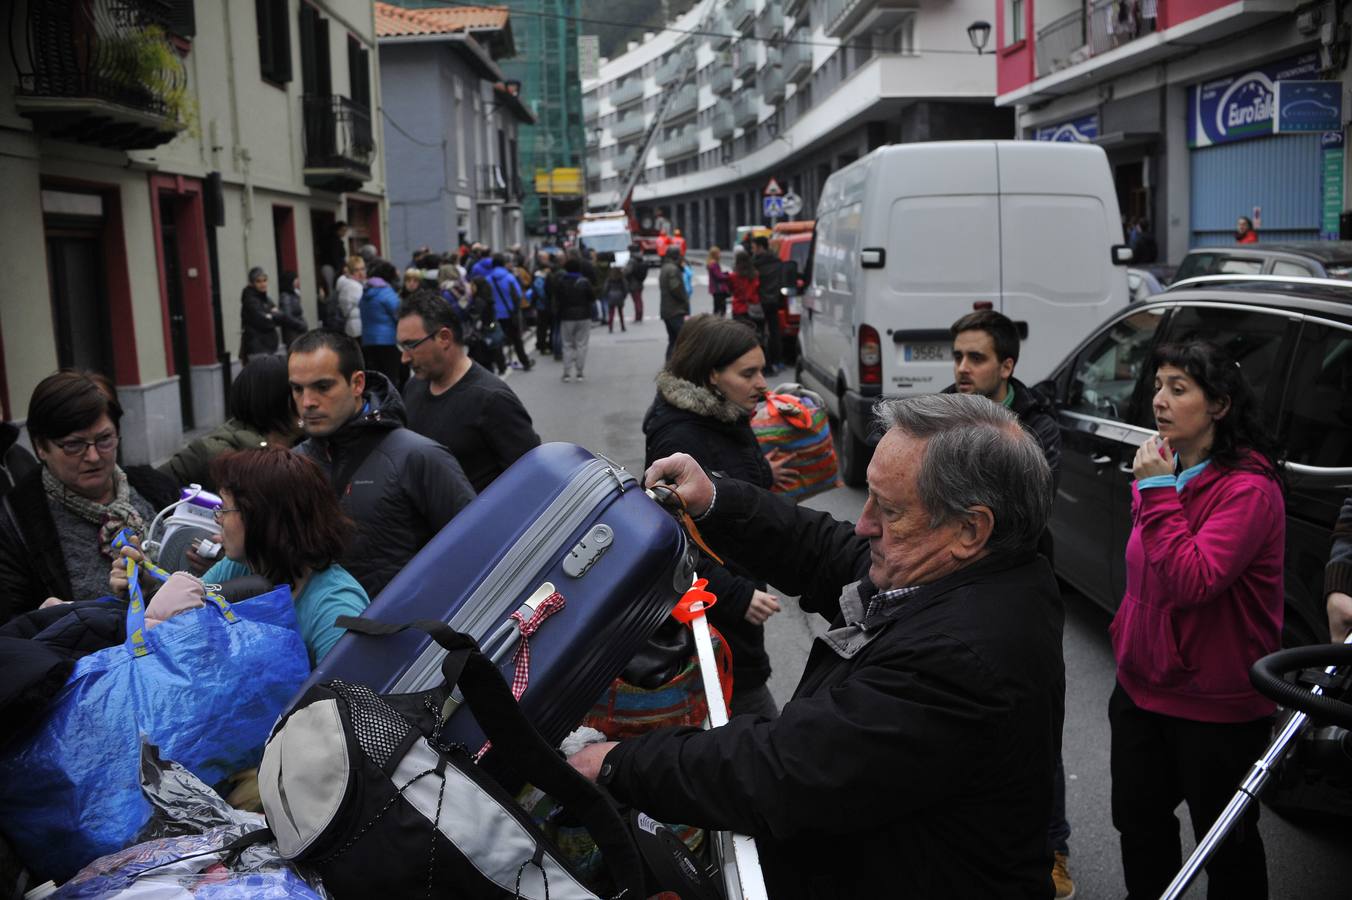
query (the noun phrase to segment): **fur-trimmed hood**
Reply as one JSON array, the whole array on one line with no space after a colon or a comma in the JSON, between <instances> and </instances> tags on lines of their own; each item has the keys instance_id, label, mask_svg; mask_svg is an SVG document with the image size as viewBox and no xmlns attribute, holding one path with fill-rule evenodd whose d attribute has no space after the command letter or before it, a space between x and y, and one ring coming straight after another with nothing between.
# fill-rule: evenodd
<instances>
[{"instance_id":1,"label":"fur-trimmed hood","mask_svg":"<svg viewBox=\"0 0 1352 900\"><path fill-rule=\"evenodd\" d=\"M705 387L699 386L672 374L665 369L658 374L656 381L659 395L669 404L681 410L734 425L739 419L749 418L749 414L743 409Z\"/></svg>"}]
</instances>

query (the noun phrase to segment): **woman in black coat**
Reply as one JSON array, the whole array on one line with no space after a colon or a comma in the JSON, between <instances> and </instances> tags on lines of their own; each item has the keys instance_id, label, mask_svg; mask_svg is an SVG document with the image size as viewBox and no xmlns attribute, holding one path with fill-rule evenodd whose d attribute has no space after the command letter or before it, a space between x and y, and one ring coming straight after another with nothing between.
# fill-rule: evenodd
<instances>
[{"instance_id":1,"label":"woman in black coat","mask_svg":"<svg viewBox=\"0 0 1352 900\"><path fill-rule=\"evenodd\" d=\"M269 280L266 271L260 267L255 267L249 271L249 285L244 288L241 294L241 341L240 358L242 363L247 363L250 357L275 353L279 346L278 326L281 318L277 304L267 294Z\"/></svg>"},{"instance_id":2,"label":"woman in black coat","mask_svg":"<svg viewBox=\"0 0 1352 900\"><path fill-rule=\"evenodd\" d=\"M754 332L744 324L706 314L689 318L680 332L667 365L657 377L658 393L644 420L647 464L676 452L690 453L705 469L769 489L775 482L780 459L763 456L749 421L767 389L763 374L766 359ZM725 560L726 569L707 560L698 568L719 600L709 613L712 622L726 638L732 652L734 669L732 714L754 713L774 717L778 711L766 684L772 668L764 647L763 622L780 609L778 600L732 561Z\"/></svg>"}]
</instances>

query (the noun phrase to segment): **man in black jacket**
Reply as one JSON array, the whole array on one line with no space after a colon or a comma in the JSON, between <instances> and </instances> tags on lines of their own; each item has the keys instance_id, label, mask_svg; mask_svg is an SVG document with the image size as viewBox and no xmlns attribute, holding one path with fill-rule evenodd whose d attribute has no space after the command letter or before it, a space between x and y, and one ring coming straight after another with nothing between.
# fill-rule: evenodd
<instances>
[{"instance_id":1,"label":"man in black jacket","mask_svg":"<svg viewBox=\"0 0 1352 900\"><path fill-rule=\"evenodd\" d=\"M416 553L476 495L457 460L446 448L406 427L403 402L389 379L379 372L364 370L360 347L353 338L330 331L314 330L293 341L287 363L293 400L307 438L295 450L318 463L340 498L341 506L357 525L356 539L340 561L373 599Z\"/></svg>"},{"instance_id":2,"label":"man in black jacket","mask_svg":"<svg viewBox=\"0 0 1352 900\"><path fill-rule=\"evenodd\" d=\"M774 374L783 369L781 321L778 314L783 304L781 289L783 285L783 263L770 248L768 238L762 235L753 239L753 263L759 278L759 298L765 314L767 369Z\"/></svg>"},{"instance_id":3,"label":"man in black jacket","mask_svg":"<svg viewBox=\"0 0 1352 900\"><path fill-rule=\"evenodd\" d=\"M1051 898L1052 886L1046 834L1064 707L1061 603L1050 568L1034 551L1051 504L1050 475L1040 450L1007 409L962 395L932 395L882 403L879 413L887 429L868 469L869 497L855 527L732 479L711 479L688 457L679 454L654 463L646 483L672 482L712 545L801 599L801 605L832 620L832 629L815 642L797 690L776 721L745 715L716 730L666 729L621 744L594 744L570 758L577 770L607 785L618 798L660 819L741 832L756 837L770 897Z\"/></svg>"}]
</instances>

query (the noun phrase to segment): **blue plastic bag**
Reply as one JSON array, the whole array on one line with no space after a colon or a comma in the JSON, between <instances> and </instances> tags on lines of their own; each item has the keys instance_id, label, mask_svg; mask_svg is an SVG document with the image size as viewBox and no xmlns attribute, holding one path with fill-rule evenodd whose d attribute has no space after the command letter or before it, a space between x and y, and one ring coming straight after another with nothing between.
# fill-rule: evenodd
<instances>
[{"instance_id":1,"label":"blue plastic bag","mask_svg":"<svg viewBox=\"0 0 1352 900\"><path fill-rule=\"evenodd\" d=\"M151 813L139 785L141 736L210 785L257 764L273 723L310 672L307 653L299 631L289 588L284 586L235 605L214 597L204 607L179 614L149 632L144 627L145 605L134 597L128 612L126 642L82 658L50 707L46 721L29 736L9 743L0 754L0 824L28 866L46 878L67 879L91 860L130 845Z\"/></svg>"}]
</instances>

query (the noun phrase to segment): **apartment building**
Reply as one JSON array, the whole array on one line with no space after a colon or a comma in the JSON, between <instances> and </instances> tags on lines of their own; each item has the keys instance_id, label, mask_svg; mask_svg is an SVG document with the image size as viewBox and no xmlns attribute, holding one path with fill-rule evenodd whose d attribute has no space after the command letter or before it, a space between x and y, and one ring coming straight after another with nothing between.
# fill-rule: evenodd
<instances>
[{"instance_id":1,"label":"apartment building","mask_svg":"<svg viewBox=\"0 0 1352 900\"><path fill-rule=\"evenodd\" d=\"M405 8L377 2L375 6L382 83L384 148L388 162L391 258L403 266L415 248L426 245L440 253L457 246L462 239L499 248L524 242L523 201L525 194L519 166L520 142L517 128L535 121L521 94L519 82L506 80L499 61L517 53L507 8L466 6Z\"/></svg>"},{"instance_id":2,"label":"apartment building","mask_svg":"<svg viewBox=\"0 0 1352 900\"><path fill-rule=\"evenodd\" d=\"M1336 2L1295 3L1290 0L995 0L999 105L1017 110L1019 134L1028 139L1090 141L1105 147L1112 164L1123 216L1147 219L1156 236L1162 260L1178 262L1189 247L1231 243L1239 215L1259 219L1261 241L1352 237L1341 221L1346 197L1345 158L1348 27Z\"/></svg>"},{"instance_id":3,"label":"apartment building","mask_svg":"<svg viewBox=\"0 0 1352 900\"><path fill-rule=\"evenodd\" d=\"M582 84L589 146L589 208L604 209L622 204L626 176L636 164L642 170L631 199L641 219L652 219L660 208L693 246L729 245L736 226L764 222L762 193L771 178L803 199L801 217L811 217L823 182L832 172L881 145L893 142L1013 136L1013 112L994 107L996 58L975 52L965 30L974 20L989 18L989 4L981 0L940 3L893 0L706 0L614 59L603 61L598 79ZM645 153L643 144L653 126L658 130Z\"/></svg>"},{"instance_id":4,"label":"apartment building","mask_svg":"<svg viewBox=\"0 0 1352 900\"><path fill-rule=\"evenodd\" d=\"M179 448L185 430L214 426L224 419L226 387L240 339L240 294L252 265L268 269L274 296L283 270L299 272L307 319L314 324L320 265L338 219L351 223L350 243L384 245L384 166L371 115L379 106L373 13L369 0L85 0L16 0L10 15L9 64L0 67L0 255L8 267L0 307L0 405L5 419L22 421L33 386L59 367L90 368L113 376L124 409L121 452L123 463L158 463Z\"/></svg>"}]
</instances>

